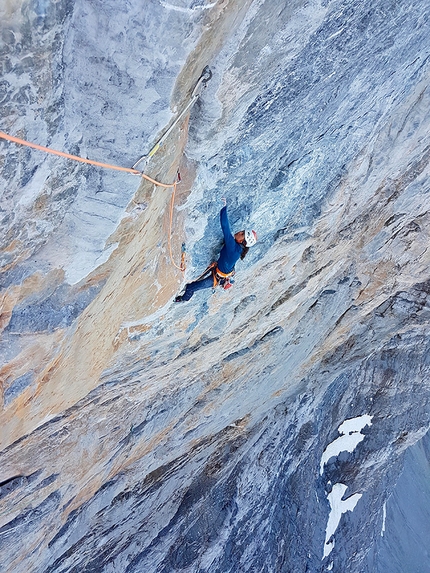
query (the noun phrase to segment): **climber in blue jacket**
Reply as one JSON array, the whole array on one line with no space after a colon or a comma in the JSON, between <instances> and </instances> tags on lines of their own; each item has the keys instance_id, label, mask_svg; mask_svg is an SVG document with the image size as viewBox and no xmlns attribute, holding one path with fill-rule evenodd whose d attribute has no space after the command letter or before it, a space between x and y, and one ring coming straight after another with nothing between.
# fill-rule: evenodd
<instances>
[{"instance_id":1,"label":"climber in blue jacket","mask_svg":"<svg viewBox=\"0 0 430 573\"><path fill-rule=\"evenodd\" d=\"M220 213L220 222L224 237L225 242L219 256L218 261L211 264L197 280L187 284L183 294L176 297L175 302L189 301L196 291L208 288L215 287L219 285L226 289L232 286L231 279L235 272L235 267L236 263L239 259L243 260L251 246L255 244L257 240L257 233L253 230L243 230L233 235L230 228L227 212L226 200L224 199L225 204Z\"/></svg>"}]
</instances>

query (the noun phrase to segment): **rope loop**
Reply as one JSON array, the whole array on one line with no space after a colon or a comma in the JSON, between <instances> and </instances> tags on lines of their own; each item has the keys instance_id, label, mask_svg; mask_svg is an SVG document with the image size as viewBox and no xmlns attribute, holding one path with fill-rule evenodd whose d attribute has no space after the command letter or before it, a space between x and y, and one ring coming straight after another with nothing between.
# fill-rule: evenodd
<instances>
[{"instance_id":1,"label":"rope loop","mask_svg":"<svg viewBox=\"0 0 430 573\"><path fill-rule=\"evenodd\" d=\"M183 271L184 273L186 269L185 264L185 249L182 247L181 262L179 267L175 262L172 253L171 241L171 237L173 218L173 210L177 185L177 181L175 181L173 185L173 190L170 203L170 217L168 239L169 255L172 263L177 269Z\"/></svg>"},{"instance_id":2,"label":"rope loop","mask_svg":"<svg viewBox=\"0 0 430 573\"><path fill-rule=\"evenodd\" d=\"M181 262L180 266L176 265L173 258L171 246L171 235L173 216L173 208L176 191L177 181L171 184L166 184L156 180L136 169L123 167L93 160L87 159L33 143L27 141L7 134L0 130L0 138L8 141L62 157L75 161L107 169L112 169L137 175L159 187L166 188L173 188L170 206L170 221L168 238L169 254L172 263L175 267L183 272L185 271L185 252L183 248L182 252Z\"/></svg>"}]
</instances>

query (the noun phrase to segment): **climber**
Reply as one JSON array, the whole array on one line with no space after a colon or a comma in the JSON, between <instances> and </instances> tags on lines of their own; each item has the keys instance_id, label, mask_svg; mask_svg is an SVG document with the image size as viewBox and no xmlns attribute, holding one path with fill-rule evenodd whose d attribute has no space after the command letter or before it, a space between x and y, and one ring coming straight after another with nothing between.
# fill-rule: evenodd
<instances>
[{"instance_id":1,"label":"climber","mask_svg":"<svg viewBox=\"0 0 430 573\"><path fill-rule=\"evenodd\" d=\"M230 229L227 212L227 202L223 198L224 206L220 212L220 222L224 237L225 243L221 251L217 262L212 263L199 278L192 282L187 284L184 293L175 298L175 302L189 301L196 291L208 288L215 287L219 285L226 289L230 288L232 285L231 279L235 272L235 265L239 258L243 260L251 246L255 244L257 240L257 233L253 230L243 230L233 235Z\"/></svg>"}]
</instances>

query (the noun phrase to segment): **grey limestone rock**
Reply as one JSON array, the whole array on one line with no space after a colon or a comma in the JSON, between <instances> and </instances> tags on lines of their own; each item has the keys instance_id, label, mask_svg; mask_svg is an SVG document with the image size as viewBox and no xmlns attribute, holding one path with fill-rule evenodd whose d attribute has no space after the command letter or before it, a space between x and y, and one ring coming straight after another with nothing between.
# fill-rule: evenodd
<instances>
[{"instance_id":1,"label":"grey limestone rock","mask_svg":"<svg viewBox=\"0 0 430 573\"><path fill-rule=\"evenodd\" d=\"M25 0L0 6L0 113L3 131L83 157L129 168L150 149L184 107L203 68L209 64L213 76L194 104L142 170L160 182L171 183L181 173L170 218L171 191L124 172L102 170L0 141L1 297L1 339L0 564L9 573L243 573L307 572L364 573L429 571L428 537L429 491L427 487L430 391L429 126L430 28L428 0L409 3L386 0L236 1L156 0L51 2ZM260 240L237 265L234 289L200 292L184 305L172 305L173 296L217 257L223 240L218 213L226 197L231 227L256 229ZM179 261L182 240L186 242L187 268L184 275L170 263L169 246Z\"/></svg>"}]
</instances>

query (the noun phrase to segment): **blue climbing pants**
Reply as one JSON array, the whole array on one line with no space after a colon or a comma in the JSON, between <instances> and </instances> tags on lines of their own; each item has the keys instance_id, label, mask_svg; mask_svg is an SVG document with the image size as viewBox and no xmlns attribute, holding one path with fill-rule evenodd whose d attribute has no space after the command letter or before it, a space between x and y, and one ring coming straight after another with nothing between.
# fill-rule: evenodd
<instances>
[{"instance_id":1,"label":"blue climbing pants","mask_svg":"<svg viewBox=\"0 0 430 573\"><path fill-rule=\"evenodd\" d=\"M190 300L194 293L197 291L213 287L213 277L211 273L208 277L187 284L184 294L182 296L182 300L186 301Z\"/></svg>"}]
</instances>

